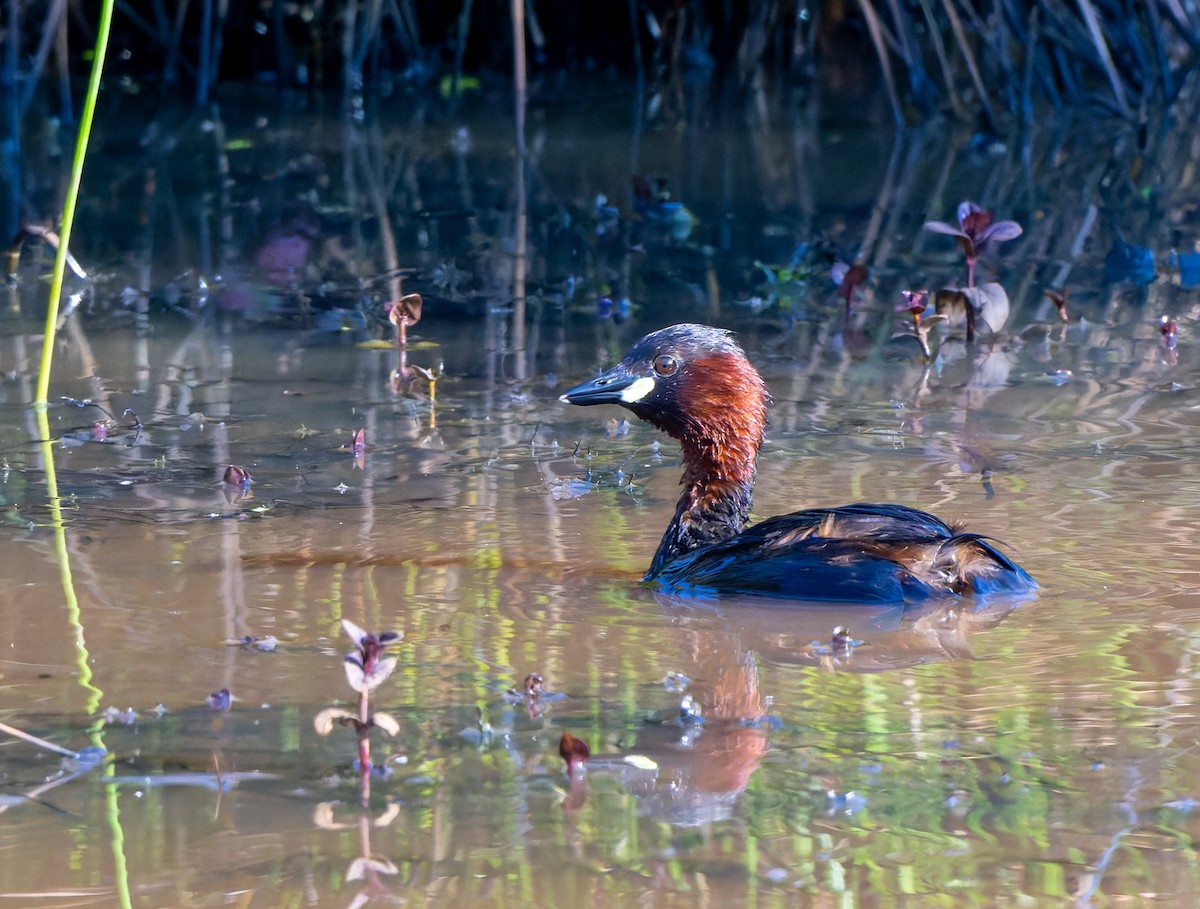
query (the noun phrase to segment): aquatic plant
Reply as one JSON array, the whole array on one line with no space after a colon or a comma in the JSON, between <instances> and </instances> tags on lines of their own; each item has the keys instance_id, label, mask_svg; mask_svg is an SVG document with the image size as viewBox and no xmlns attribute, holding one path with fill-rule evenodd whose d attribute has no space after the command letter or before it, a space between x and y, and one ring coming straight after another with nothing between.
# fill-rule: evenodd
<instances>
[{"instance_id":1,"label":"aquatic plant","mask_svg":"<svg viewBox=\"0 0 1200 909\"><path fill-rule=\"evenodd\" d=\"M423 306L423 299L419 293L411 293L400 298L386 305L389 320L396 330L397 367L391 374L391 386L394 394L405 394L414 380L414 372L407 362L407 329L420 322Z\"/></svg>"},{"instance_id":2,"label":"aquatic plant","mask_svg":"<svg viewBox=\"0 0 1200 909\"><path fill-rule=\"evenodd\" d=\"M1060 290L1052 289L1043 290L1043 294L1055 307L1058 319L1061 323L1066 324L1069 320L1067 312L1067 305L1069 293L1069 288L1065 287Z\"/></svg>"},{"instance_id":3,"label":"aquatic plant","mask_svg":"<svg viewBox=\"0 0 1200 909\"><path fill-rule=\"evenodd\" d=\"M1006 290L997 282L988 282L977 287L957 288L944 288L932 294L932 303L937 314L946 317L950 328L965 327L966 341L973 342L980 329L994 335L1002 330L1010 315L1010 301Z\"/></svg>"},{"instance_id":4,"label":"aquatic plant","mask_svg":"<svg viewBox=\"0 0 1200 909\"><path fill-rule=\"evenodd\" d=\"M946 320L945 316L939 314L926 316L930 296L929 291L924 289L915 291L906 290L900 291L906 301L896 307L896 311L909 314L911 318L911 329L918 342L925 362L931 364L935 355L929 342L929 332L933 325Z\"/></svg>"},{"instance_id":5,"label":"aquatic plant","mask_svg":"<svg viewBox=\"0 0 1200 909\"><path fill-rule=\"evenodd\" d=\"M581 767L590 756L590 750L587 743L567 731L564 731L560 739L559 748L559 753L565 762L568 776L573 777L577 769Z\"/></svg>"},{"instance_id":6,"label":"aquatic plant","mask_svg":"<svg viewBox=\"0 0 1200 909\"><path fill-rule=\"evenodd\" d=\"M361 882L364 888L350 905L359 907L375 897L395 901L380 877L396 874L398 869L393 862L374 853L371 846L371 828L389 825L399 813L399 803L391 802L378 817L372 818L368 815L372 769L369 735L372 729L379 728L394 736L400 729L395 717L381 712L370 712L370 695L394 672L396 657L386 655L387 648L402 637L395 632L369 633L350 620L343 618L340 625L354 645L354 650L344 656L343 664L348 684L358 694L355 712L335 707L321 711L313 721L319 735L328 735L335 724L354 727L357 736L359 780L358 789L359 816L350 823L335 820L335 802L321 802L314 812L314 824L326 830L358 829L361 854L351 862L346 874L346 882Z\"/></svg>"},{"instance_id":7,"label":"aquatic plant","mask_svg":"<svg viewBox=\"0 0 1200 909\"><path fill-rule=\"evenodd\" d=\"M869 273L865 266L859 263L851 264L840 261L834 264L831 269L831 277L837 288L838 295L843 299L847 313L852 309L856 291L869 279Z\"/></svg>"},{"instance_id":8,"label":"aquatic plant","mask_svg":"<svg viewBox=\"0 0 1200 909\"><path fill-rule=\"evenodd\" d=\"M1160 322L1159 327L1163 342L1164 349L1171 351L1175 349L1177 344L1178 328L1177 320L1165 314L1160 317Z\"/></svg>"},{"instance_id":9,"label":"aquatic plant","mask_svg":"<svg viewBox=\"0 0 1200 909\"><path fill-rule=\"evenodd\" d=\"M356 730L358 747L358 764L360 772L360 801L365 806L369 797L369 778L371 770L370 733L373 728L379 728L394 736L399 730L399 724L390 714L370 711L370 695L395 671L396 657L386 655L387 646L400 640L400 634L392 632L368 633L346 618L341 620L343 630L353 643L355 649L344 657L343 665L348 683L358 696L356 712L336 707L321 711L314 720L314 727L319 735L328 735L335 725L351 726Z\"/></svg>"},{"instance_id":10,"label":"aquatic plant","mask_svg":"<svg viewBox=\"0 0 1200 909\"><path fill-rule=\"evenodd\" d=\"M826 260L826 254L821 245L814 243L801 243L795 247L788 261L781 265L772 265L756 259L753 265L763 273L765 280L759 284L750 303L751 307L758 312L775 308L792 315L800 315L808 298L810 284ZM851 266L836 262L831 269L830 276L839 293L853 295L855 288L865 281L866 275L850 274Z\"/></svg>"},{"instance_id":11,"label":"aquatic plant","mask_svg":"<svg viewBox=\"0 0 1200 909\"><path fill-rule=\"evenodd\" d=\"M978 257L994 244L1013 239L1022 233L1022 228L1017 222L1007 220L993 221L993 213L968 200L960 203L957 212L958 227L942 221L932 220L924 223L923 230L955 237L963 250L968 269L967 288L974 287L974 271Z\"/></svg>"}]
</instances>

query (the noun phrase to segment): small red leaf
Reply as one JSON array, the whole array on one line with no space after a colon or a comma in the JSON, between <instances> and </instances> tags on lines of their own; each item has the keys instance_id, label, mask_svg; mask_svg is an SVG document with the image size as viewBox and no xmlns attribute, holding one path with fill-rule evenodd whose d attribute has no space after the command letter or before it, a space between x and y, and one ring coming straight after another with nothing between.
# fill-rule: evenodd
<instances>
[{"instance_id":1,"label":"small red leaf","mask_svg":"<svg viewBox=\"0 0 1200 909\"><path fill-rule=\"evenodd\" d=\"M587 760L590 755L590 750L585 742L568 732L564 731L559 743L559 752L567 765L568 775L572 774L575 768Z\"/></svg>"}]
</instances>

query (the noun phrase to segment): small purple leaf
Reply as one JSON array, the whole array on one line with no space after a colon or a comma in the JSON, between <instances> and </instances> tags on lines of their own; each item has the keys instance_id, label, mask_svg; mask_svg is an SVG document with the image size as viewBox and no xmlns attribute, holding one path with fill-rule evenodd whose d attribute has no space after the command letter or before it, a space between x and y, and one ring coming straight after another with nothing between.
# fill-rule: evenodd
<instances>
[{"instance_id":1,"label":"small purple leaf","mask_svg":"<svg viewBox=\"0 0 1200 909\"><path fill-rule=\"evenodd\" d=\"M967 235L958 227L954 226L942 221L928 221L923 225L923 229L931 232L959 237L964 237Z\"/></svg>"},{"instance_id":2,"label":"small purple leaf","mask_svg":"<svg viewBox=\"0 0 1200 909\"><path fill-rule=\"evenodd\" d=\"M1005 220L993 223L985 232L981 240L986 243L1003 242L1016 238L1023 233L1022 227L1017 222Z\"/></svg>"},{"instance_id":3,"label":"small purple leaf","mask_svg":"<svg viewBox=\"0 0 1200 909\"><path fill-rule=\"evenodd\" d=\"M341 624L345 634L349 637L356 647L362 647L364 640L368 637L368 633L348 619L342 618Z\"/></svg>"},{"instance_id":4,"label":"small purple leaf","mask_svg":"<svg viewBox=\"0 0 1200 909\"><path fill-rule=\"evenodd\" d=\"M366 683L366 678L362 664L357 655L350 654L344 658L344 667L348 683L352 689L360 693L368 690Z\"/></svg>"},{"instance_id":5,"label":"small purple leaf","mask_svg":"<svg viewBox=\"0 0 1200 909\"><path fill-rule=\"evenodd\" d=\"M319 713L314 719L314 728L319 735L329 735L335 723L341 723L347 720L353 720L354 716L349 712L340 708L327 708Z\"/></svg>"},{"instance_id":6,"label":"small purple leaf","mask_svg":"<svg viewBox=\"0 0 1200 909\"><path fill-rule=\"evenodd\" d=\"M378 660L370 672L363 680L363 688L357 690L364 690L369 691L373 690L383 683L394 670L398 660L394 657L385 657Z\"/></svg>"},{"instance_id":7,"label":"small purple leaf","mask_svg":"<svg viewBox=\"0 0 1200 909\"><path fill-rule=\"evenodd\" d=\"M398 734L400 728L397 720L389 714L381 712L377 712L372 715L371 719L374 726L382 729L390 735L394 736Z\"/></svg>"}]
</instances>

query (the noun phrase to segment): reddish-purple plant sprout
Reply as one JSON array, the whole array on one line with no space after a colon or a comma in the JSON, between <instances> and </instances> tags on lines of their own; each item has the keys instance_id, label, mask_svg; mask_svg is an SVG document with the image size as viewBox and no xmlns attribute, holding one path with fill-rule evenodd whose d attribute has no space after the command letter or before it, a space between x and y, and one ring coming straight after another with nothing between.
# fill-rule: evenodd
<instances>
[{"instance_id":1,"label":"reddish-purple plant sprout","mask_svg":"<svg viewBox=\"0 0 1200 909\"><path fill-rule=\"evenodd\" d=\"M577 769L582 767L590 756L590 750L586 742L574 736L570 732L564 731L560 740L559 752L566 764L568 777L573 777Z\"/></svg>"},{"instance_id":2,"label":"reddish-purple plant sprout","mask_svg":"<svg viewBox=\"0 0 1200 909\"><path fill-rule=\"evenodd\" d=\"M929 291L924 289L915 291L906 290L900 291L906 302L895 307L897 312L910 314L912 321L912 326L920 347L925 362L929 363L933 361L934 355L929 342L929 332L931 327L938 322L945 321L945 317L939 314L925 316L927 309L930 295Z\"/></svg>"},{"instance_id":3,"label":"reddish-purple plant sprout","mask_svg":"<svg viewBox=\"0 0 1200 909\"><path fill-rule=\"evenodd\" d=\"M385 681L395 668L397 658L383 656L388 645L399 640L399 635L391 631L378 634L366 632L348 619L342 619L343 630L356 646L356 651L345 655L344 665L349 685L361 694L368 694Z\"/></svg>"},{"instance_id":4,"label":"reddish-purple plant sprout","mask_svg":"<svg viewBox=\"0 0 1200 909\"><path fill-rule=\"evenodd\" d=\"M584 741L564 731L560 740L559 752L566 764L566 769L569 782L569 790L562 804L563 811L569 815L583 806L587 797L586 774L582 772L586 761L590 756L590 749Z\"/></svg>"},{"instance_id":5,"label":"reddish-purple plant sprout","mask_svg":"<svg viewBox=\"0 0 1200 909\"><path fill-rule=\"evenodd\" d=\"M1160 332L1162 336L1164 347L1169 351L1173 351L1176 347L1177 343L1178 325L1176 320L1167 315L1163 315L1160 319Z\"/></svg>"},{"instance_id":6,"label":"reddish-purple plant sprout","mask_svg":"<svg viewBox=\"0 0 1200 909\"><path fill-rule=\"evenodd\" d=\"M327 735L335 724L354 726L358 739L359 767L362 775L360 787L361 801L365 804L369 795L369 777L371 766L369 735L372 728L379 728L394 736L399 730L399 723L387 713L370 711L370 693L380 686L396 668L396 657L386 655L387 647L401 638L400 634L389 632L376 634L367 632L348 619L343 619L341 624L345 633L355 645L355 650L345 655L343 664L348 683L358 694L357 712L353 712L340 708L329 708L318 714L314 721L317 734Z\"/></svg>"},{"instance_id":7,"label":"reddish-purple plant sprout","mask_svg":"<svg viewBox=\"0 0 1200 909\"><path fill-rule=\"evenodd\" d=\"M901 294L904 298L905 302L896 307L896 311L910 313L914 318L914 322L919 322L921 316L928 306L929 290L902 290Z\"/></svg>"},{"instance_id":8,"label":"reddish-purple plant sprout","mask_svg":"<svg viewBox=\"0 0 1200 909\"><path fill-rule=\"evenodd\" d=\"M846 313L851 311L856 290L868 280L869 274L865 266L858 264L851 264L838 260L831 268L831 278L838 289L836 293L844 299Z\"/></svg>"},{"instance_id":9,"label":"reddish-purple plant sprout","mask_svg":"<svg viewBox=\"0 0 1200 909\"><path fill-rule=\"evenodd\" d=\"M968 287L974 287L974 271L979 255L987 250L991 245L1016 238L1024 231L1016 221L993 221L993 214L970 201L964 201L959 206L957 212L958 228L944 221L927 221L922 228L926 230L955 237L962 249L968 266Z\"/></svg>"},{"instance_id":10,"label":"reddish-purple plant sprout","mask_svg":"<svg viewBox=\"0 0 1200 909\"><path fill-rule=\"evenodd\" d=\"M391 376L391 385L394 394L406 394L413 380L413 373L407 362L407 329L415 325L420 321L423 307L423 299L419 293L411 293L385 306L390 322L396 327L396 342L398 354L398 363Z\"/></svg>"},{"instance_id":11,"label":"reddish-purple plant sprout","mask_svg":"<svg viewBox=\"0 0 1200 909\"><path fill-rule=\"evenodd\" d=\"M227 502L233 504L251 496L251 488L254 481L248 470L237 465L229 464L223 474L222 491Z\"/></svg>"},{"instance_id":12,"label":"reddish-purple plant sprout","mask_svg":"<svg viewBox=\"0 0 1200 909\"><path fill-rule=\"evenodd\" d=\"M1056 309L1058 320L1065 325L1069 320L1067 310L1067 305L1069 293L1069 288L1065 287L1060 290L1051 289L1047 289L1043 291L1044 296L1052 302Z\"/></svg>"}]
</instances>

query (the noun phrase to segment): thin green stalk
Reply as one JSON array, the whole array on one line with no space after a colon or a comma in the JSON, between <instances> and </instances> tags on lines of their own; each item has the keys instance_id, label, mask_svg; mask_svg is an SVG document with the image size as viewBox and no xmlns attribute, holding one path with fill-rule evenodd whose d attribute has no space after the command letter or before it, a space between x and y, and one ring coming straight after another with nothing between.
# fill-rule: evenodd
<instances>
[{"instance_id":1,"label":"thin green stalk","mask_svg":"<svg viewBox=\"0 0 1200 909\"><path fill-rule=\"evenodd\" d=\"M105 785L105 812L110 834L110 843L113 859L113 875L119 909L131 909L132 903L127 861L124 848L124 833L120 818L119 799L119 786L112 780L115 776L115 767L112 761L108 761L104 771L104 776L107 781Z\"/></svg>"},{"instance_id":2,"label":"thin green stalk","mask_svg":"<svg viewBox=\"0 0 1200 909\"><path fill-rule=\"evenodd\" d=\"M66 269L74 217L107 48L115 0L104 0L101 7L93 64L85 97L63 212L60 241L57 247L51 285L35 404L58 560L69 622L75 631L79 683L88 695L88 715L95 715L103 693L93 683L78 601L75 592L54 459L53 446L46 409L52 360L64 274ZM105 787L106 807L119 907L129 909L132 904L124 847L124 835L119 816L118 788L110 781ZM102 722L92 728L93 746L102 747ZM114 766L109 761L105 775L111 780Z\"/></svg>"},{"instance_id":3,"label":"thin green stalk","mask_svg":"<svg viewBox=\"0 0 1200 909\"><path fill-rule=\"evenodd\" d=\"M103 733L104 723L97 715L104 694L93 682L90 654L87 647L80 606L73 582L66 526L63 516L47 412L44 406L37 410L36 417L46 476L51 522L55 538L55 547L67 612L67 620L74 633L78 683L87 695L86 713L94 719L91 729L91 746L104 750ZM120 909L130 909L132 903L124 845L124 833L120 820L118 787L113 780L114 764L109 759L104 770L105 784L105 816L109 829L114 868L114 880Z\"/></svg>"},{"instance_id":4,"label":"thin green stalk","mask_svg":"<svg viewBox=\"0 0 1200 909\"><path fill-rule=\"evenodd\" d=\"M97 711L102 697L102 691L92 684L92 672L81 620L81 612L73 581L66 531L53 454L53 446L46 410L41 407L36 415L47 485L47 492L51 526L54 532L56 553L67 612L67 620L74 632L79 683L88 695L86 711L90 716Z\"/></svg>"},{"instance_id":5,"label":"thin green stalk","mask_svg":"<svg viewBox=\"0 0 1200 909\"><path fill-rule=\"evenodd\" d=\"M49 296L49 304L35 402L35 407L46 408L50 374L67 253L69 249L74 215L82 178L83 165L88 145L103 69L115 0L106 0L102 3L92 68L82 110L71 174L64 205L59 245L56 254Z\"/></svg>"}]
</instances>

